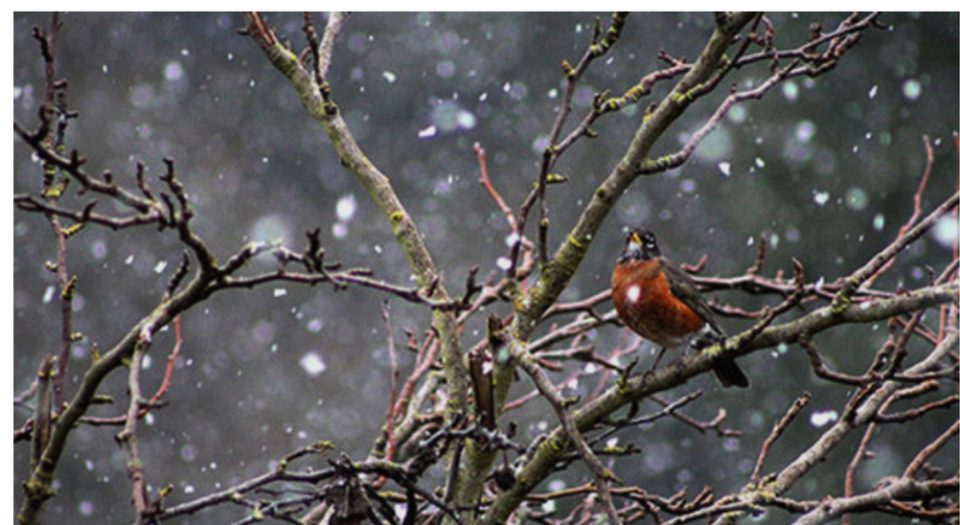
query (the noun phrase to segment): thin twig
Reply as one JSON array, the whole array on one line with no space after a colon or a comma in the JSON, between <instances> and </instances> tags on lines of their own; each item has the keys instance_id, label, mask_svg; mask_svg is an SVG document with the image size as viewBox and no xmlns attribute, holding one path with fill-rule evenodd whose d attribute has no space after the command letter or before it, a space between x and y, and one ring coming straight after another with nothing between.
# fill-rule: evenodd
<instances>
[{"instance_id":1,"label":"thin twig","mask_svg":"<svg viewBox=\"0 0 960 525\"><path fill-rule=\"evenodd\" d=\"M957 420L943 433L917 454L904 471L902 475L903 478L913 477L930 457L947 443L953 441L953 439L960 431L960 420Z\"/></svg>"},{"instance_id":2,"label":"thin twig","mask_svg":"<svg viewBox=\"0 0 960 525\"><path fill-rule=\"evenodd\" d=\"M777 439L783 434L787 427L805 406L809 403L811 396L810 392L805 392L794 401L783 416L776 423L768 436L764 441L754 467L751 477L751 482L755 484L759 483L761 472L770 449Z\"/></svg>"},{"instance_id":3,"label":"thin twig","mask_svg":"<svg viewBox=\"0 0 960 525\"><path fill-rule=\"evenodd\" d=\"M914 225L919 218L922 212L922 197L932 171L934 160L934 152L928 136L923 134L923 141L926 157L926 161L924 169L916 190L913 196L913 210L910 216L907 220L900 228L898 232L898 238L904 236L909 229ZM867 287L871 287L878 277L891 267L895 260L895 256L888 260L885 264L872 275L864 281L863 285Z\"/></svg>"},{"instance_id":4,"label":"thin twig","mask_svg":"<svg viewBox=\"0 0 960 525\"><path fill-rule=\"evenodd\" d=\"M608 480L616 480L616 476L608 469L602 465L581 434L569 412L566 402L537 363L534 358L526 349L522 343L515 341L509 344L520 365L535 384L540 392L550 403L560 420L564 430L582 459L594 475L598 494L605 513L611 524L621 524L621 522L611 497Z\"/></svg>"},{"instance_id":5,"label":"thin twig","mask_svg":"<svg viewBox=\"0 0 960 525\"><path fill-rule=\"evenodd\" d=\"M124 448L127 455L127 474L131 484L132 502L136 513L135 524L140 525L145 525L154 512L147 490L143 462L140 456L137 436L136 436L138 417L143 399L141 395L140 380L140 374L143 358L148 347L152 335L145 331L137 345L131 359L128 383L130 399L124 427L116 437L117 442Z\"/></svg>"}]
</instances>

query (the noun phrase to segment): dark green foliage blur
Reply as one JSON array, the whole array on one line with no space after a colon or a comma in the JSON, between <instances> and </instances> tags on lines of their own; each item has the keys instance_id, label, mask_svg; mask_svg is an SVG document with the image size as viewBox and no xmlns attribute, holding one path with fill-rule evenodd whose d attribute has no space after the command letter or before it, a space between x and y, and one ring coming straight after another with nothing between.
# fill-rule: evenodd
<instances>
[{"instance_id":1,"label":"dark green foliage blur","mask_svg":"<svg viewBox=\"0 0 960 525\"><path fill-rule=\"evenodd\" d=\"M958 127L958 16L954 14L882 15L891 31L873 30L829 73L814 80L797 79L733 110L686 165L667 174L638 180L611 213L564 299L582 298L604 289L626 225L653 228L669 258L692 263L709 254L705 275L739 275L753 260L757 239L770 241L765 275L791 271L792 256L804 262L808 279L829 281L852 271L892 239L912 210L912 196L925 162L922 135L930 135L937 159L922 205L932 209L957 187L957 155L952 134ZM240 15L108 14L66 14L57 57L61 76L69 80L68 103L82 115L68 128L68 145L87 156L91 173L110 169L121 182L132 185L135 162L143 160L154 177L163 171L162 157L173 157L198 213L194 225L222 258L252 239L284 239L299 250L305 243L304 230L320 226L329 259L372 268L379 278L407 285L410 274L385 222L300 106L293 91L250 41L236 32L244 23ZM595 14L360 14L352 15L335 48L330 78L334 97L367 154L389 175L455 293L471 264L499 275L497 260L507 254L507 224L479 184L473 142L486 148L493 182L510 205L517 206L536 176L542 142L549 131L562 90L561 59L577 60L589 39ZM355 457L363 457L376 437L389 395L389 366L377 292L283 285L220 294L183 317L184 350L164 407L140 427L142 454L152 489L172 484L171 503L186 501L263 472L285 453L318 439L329 439ZM745 484L761 441L792 400L809 389L814 400L769 457L768 469L779 468L820 434L810 417L839 409L849 392L814 378L803 352L794 347L756 353L740 361L754 381L751 391L723 391L707 374L667 395L672 399L700 388L707 394L686 412L705 421L726 409L728 426L743 431L741 440L704 435L671 419L620 435L620 444L636 443L645 453L616 467L622 478L655 493L698 492L705 483L721 494ZM172 233L148 228L117 233L91 226L69 241L69 269L79 277L74 327L88 337L76 346L67 381L71 395L95 346L106 350L159 300L183 250ZM83 427L74 432L58 472L61 493L44 509L49 522L128 523L132 517L123 454L111 438L117 429ZM43 355L56 348L59 323L54 277L42 264L55 256L55 245L42 215L15 213L15 391L27 388ZM614 51L593 65L575 98L575 123L599 89L618 94L656 67L660 49L692 60L705 41L714 21L709 14L632 14ZM600 119L597 139L576 143L557 166L571 181L548 191L551 249L572 225L590 192L619 159L647 104L667 92L662 84L642 105ZM916 425L885 426L870 447L877 457L861 466L855 487L863 491L884 476L899 472L920 447L946 427L935 415ZM15 120L33 129L43 90L41 61L30 27L49 22L46 14L15 15ZM926 282L926 265L939 271L948 260L957 225L948 219L907 251L879 285L914 287ZM859 374L885 336L885 325L844 327L817 340L832 367ZM837 491L859 433L793 489L797 498ZM703 122L727 92L728 83L695 104L658 144L654 154L672 153ZM841 15L773 14L777 43L785 49L802 43L813 20L832 29ZM25 145L15 140L15 192L37 191L41 172ZM395 335L402 348L404 328L422 332L430 321L427 311L391 298ZM557 423L542 400L508 416L527 437ZM154 342L144 380L147 393L158 386L172 337L166 332ZM117 403L95 408L95 415L117 415L126 407L125 374L117 371L103 385ZM300 15L269 15L268 22L301 49ZM624 330L608 327L589 336L601 353L630 340ZM223 508L182 522L230 522L243 516L238 508ZM769 71L760 65L731 74L745 88ZM731 292L719 298L747 309L761 305L756 297ZM24 480L29 445L18 444L14 478ZM463 332L466 347L482 336L481 315ZM549 483L554 488L583 481L579 467ZM956 446L939 453L943 464L956 465ZM533 388L525 379L512 390L521 395ZM570 391L590 394L593 379ZM411 369L412 355L403 354L403 375ZM910 359L928 348L917 340ZM725 318L728 332L744 323ZM102 211L122 211L101 199ZM15 425L29 414L18 408Z\"/></svg>"}]
</instances>

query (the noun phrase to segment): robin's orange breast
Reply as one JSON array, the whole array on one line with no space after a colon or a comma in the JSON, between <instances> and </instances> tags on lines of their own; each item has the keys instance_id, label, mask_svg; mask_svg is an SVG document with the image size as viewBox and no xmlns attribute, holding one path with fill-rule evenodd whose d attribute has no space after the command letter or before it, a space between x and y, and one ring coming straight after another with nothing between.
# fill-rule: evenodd
<instances>
[{"instance_id":1,"label":"robin's orange breast","mask_svg":"<svg viewBox=\"0 0 960 525\"><path fill-rule=\"evenodd\" d=\"M681 345L687 337L704 327L704 320L685 303L671 293L669 281L660 268L660 263L657 259L628 261L618 264L614 270L611 281L612 299L619 316L626 326L641 336L661 346L669 347Z\"/></svg>"}]
</instances>

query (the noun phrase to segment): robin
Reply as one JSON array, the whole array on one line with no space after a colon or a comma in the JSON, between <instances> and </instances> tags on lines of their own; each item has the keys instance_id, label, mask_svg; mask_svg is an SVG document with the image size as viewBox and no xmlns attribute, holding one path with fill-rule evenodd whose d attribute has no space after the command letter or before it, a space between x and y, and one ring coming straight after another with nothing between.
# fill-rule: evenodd
<instances>
[{"instance_id":1,"label":"robin","mask_svg":"<svg viewBox=\"0 0 960 525\"><path fill-rule=\"evenodd\" d=\"M662 347L654 365L659 361L666 349L682 345L693 336L698 334L705 337L694 344L726 337L717 323L713 312L689 275L669 260L661 256L656 238L652 232L642 229L633 229L628 235L626 248L618 259L611 278L612 300L619 317L627 327L644 338ZM722 386L749 387L749 379L732 358L716 361L713 371Z\"/></svg>"}]
</instances>

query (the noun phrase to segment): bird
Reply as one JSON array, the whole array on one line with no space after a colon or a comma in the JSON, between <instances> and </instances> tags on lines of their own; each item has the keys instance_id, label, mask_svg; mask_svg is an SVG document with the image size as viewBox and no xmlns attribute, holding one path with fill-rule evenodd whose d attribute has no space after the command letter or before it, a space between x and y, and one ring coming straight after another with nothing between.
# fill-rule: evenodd
<instances>
[{"instance_id":1,"label":"bird","mask_svg":"<svg viewBox=\"0 0 960 525\"><path fill-rule=\"evenodd\" d=\"M651 370L655 368L666 349L680 346L691 340L693 346L700 346L703 342L721 340L726 337L709 305L699 291L689 274L661 255L656 236L649 230L638 228L629 230L624 250L616 262L611 277L611 293L614 306L621 320L631 331L662 347ZM750 383L748 377L732 358L723 358L714 363L713 372L722 386L747 388ZM696 335L702 339L693 340Z\"/></svg>"}]
</instances>

